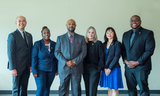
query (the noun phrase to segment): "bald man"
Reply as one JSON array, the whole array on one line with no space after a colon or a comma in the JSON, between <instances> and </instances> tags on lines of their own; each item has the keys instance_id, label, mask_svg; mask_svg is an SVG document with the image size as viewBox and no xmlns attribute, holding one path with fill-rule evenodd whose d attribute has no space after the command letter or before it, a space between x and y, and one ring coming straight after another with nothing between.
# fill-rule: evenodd
<instances>
[{"instance_id":1,"label":"bald man","mask_svg":"<svg viewBox=\"0 0 160 96\"><path fill-rule=\"evenodd\" d=\"M32 35L29 33L25 31L25 27L27 23L26 18L23 16L17 16L15 24L17 25L17 29L13 32L9 34L7 42L7 51L9 63L8 64L8 69L12 71L11 72L13 77L12 83L13 82L12 92L12 96L27 96L27 92L28 80L30 75L31 57L31 52L33 44L32 41Z\"/></svg>"},{"instance_id":2,"label":"bald man","mask_svg":"<svg viewBox=\"0 0 160 96\"><path fill-rule=\"evenodd\" d=\"M58 60L59 60L58 65L58 70L60 81L59 92L59 96L68 96L69 92L69 87L70 81L71 79L71 84L72 96L81 96L81 88L80 84L81 80L81 75L83 72L83 60L86 55L87 51L86 43L84 38L85 37L75 33L74 31L76 27L76 23L73 19L69 19L71 20L68 20L66 25L68 32L60 36L58 36L55 51L55 55Z\"/></svg>"}]
</instances>

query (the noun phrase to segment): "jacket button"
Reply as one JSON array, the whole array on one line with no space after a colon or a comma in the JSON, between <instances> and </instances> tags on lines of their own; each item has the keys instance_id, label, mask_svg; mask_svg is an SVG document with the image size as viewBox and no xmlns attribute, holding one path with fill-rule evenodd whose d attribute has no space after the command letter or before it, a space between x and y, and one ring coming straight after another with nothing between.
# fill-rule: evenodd
<instances>
[{"instance_id":1,"label":"jacket button","mask_svg":"<svg viewBox=\"0 0 160 96\"><path fill-rule=\"evenodd\" d=\"M48 65L47 62L46 65Z\"/></svg>"}]
</instances>

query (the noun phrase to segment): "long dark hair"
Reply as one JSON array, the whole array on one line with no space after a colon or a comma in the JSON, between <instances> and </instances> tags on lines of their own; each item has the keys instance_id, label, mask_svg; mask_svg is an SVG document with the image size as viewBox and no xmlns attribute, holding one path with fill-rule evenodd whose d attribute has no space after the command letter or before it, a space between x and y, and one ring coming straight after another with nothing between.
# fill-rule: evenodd
<instances>
[{"instance_id":1,"label":"long dark hair","mask_svg":"<svg viewBox=\"0 0 160 96\"><path fill-rule=\"evenodd\" d=\"M108 27L105 32L104 37L104 43L107 43L108 41L108 37L107 39L106 34L108 30L112 30L113 34L114 32L113 42L116 42L118 39L115 31L112 27Z\"/></svg>"}]
</instances>

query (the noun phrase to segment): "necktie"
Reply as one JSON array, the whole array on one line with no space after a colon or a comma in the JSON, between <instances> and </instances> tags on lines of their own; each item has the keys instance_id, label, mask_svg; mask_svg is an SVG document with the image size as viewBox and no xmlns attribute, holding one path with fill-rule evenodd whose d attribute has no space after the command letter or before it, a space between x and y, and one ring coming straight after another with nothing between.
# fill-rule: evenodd
<instances>
[{"instance_id":1,"label":"necktie","mask_svg":"<svg viewBox=\"0 0 160 96\"><path fill-rule=\"evenodd\" d=\"M132 42L135 36L135 31L133 31L130 41L130 47L132 44Z\"/></svg>"},{"instance_id":2,"label":"necktie","mask_svg":"<svg viewBox=\"0 0 160 96\"><path fill-rule=\"evenodd\" d=\"M73 43L73 36L71 34L70 38L70 42Z\"/></svg>"},{"instance_id":3,"label":"necktie","mask_svg":"<svg viewBox=\"0 0 160 96\"><path fill-rule=\"evenodd\" d=\"M24 40L26 44L27 48L28 46L26 36L24 32L23 31Z\"/></svg>"}]
</instances>

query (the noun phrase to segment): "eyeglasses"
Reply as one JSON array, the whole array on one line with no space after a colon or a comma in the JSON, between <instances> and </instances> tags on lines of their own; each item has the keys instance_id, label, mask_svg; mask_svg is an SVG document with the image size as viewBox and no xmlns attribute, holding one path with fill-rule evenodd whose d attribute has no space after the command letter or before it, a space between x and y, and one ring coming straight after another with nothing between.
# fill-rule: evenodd
<instances>
[{"instance_id":1,"label":"eyeglasses","mask_svg":"<svg viewBox=\"0 0 160 96\"><path fill-rule=\"evenodd\" d=\"M140 20L130 20L130 22L138 22Z\"/></svg>"}]
</instances>

